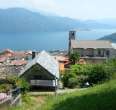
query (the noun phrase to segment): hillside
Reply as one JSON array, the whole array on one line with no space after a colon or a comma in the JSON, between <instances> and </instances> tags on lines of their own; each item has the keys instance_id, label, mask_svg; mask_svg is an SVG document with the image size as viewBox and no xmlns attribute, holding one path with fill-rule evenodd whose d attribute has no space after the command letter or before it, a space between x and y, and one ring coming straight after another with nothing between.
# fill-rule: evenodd
<instances>
[{"instance_id":1,"label":"hillside","mask_svg":"<svg viewBox=\"0 0 116 110\"><path fill-rule=\"evenodd\" d=\"M83 90L78 90L75 92L71 92L73 93L67 94L59 95L55 97L56 96L39 96L33 97L35 96L27 97L23 97L23 106L12 109L10 110L24 110L28 108L28 110L61 110L116 110L116 80L112 80L104 84L98 85L94 87Z\"/></svg>"},{"instance_id":2,"label":"hillside","mask_svg":"<svg viewBox=\"0 0 116 110\"><path fill-rule=\"evenodd\" d=\"M96 86L97 87L90 88L86 90L79 91L69 94L56 97L52 98L49 98L47 102L49 103L44 108L43 110L116 110L116 101L115 103L116 95L116 82L115 80L104 84Z\"/></svg>"},{"instance_id":3,"label":"hillside","mask_svg":"<svg viewBox=\"0 0 116 110\"><path fill-rule=\"evenodd\" d=\"M53 16L42 14L38 12L33 12L29 10L21 8L11 8L7 9L0 9L0 32L30 32L47 31L64 31L72 29L82 28L86 29L87 28L108 28L113 27L104 23L100 23L96 21L92 20L82 21L68 18L64 17L57 16Z\"/></svg>"},{"instance_id":4,"label":"hillside","mask_svg":"<svg viewBox=\"0 0 116 110\"><path fill-rule=\"evenodd\" d=\"M113 33L113 34L105 36L99 39L102 40L109 40L113 42L114 43L116 43L116 33Z\"/></svg>"}]
</instances>

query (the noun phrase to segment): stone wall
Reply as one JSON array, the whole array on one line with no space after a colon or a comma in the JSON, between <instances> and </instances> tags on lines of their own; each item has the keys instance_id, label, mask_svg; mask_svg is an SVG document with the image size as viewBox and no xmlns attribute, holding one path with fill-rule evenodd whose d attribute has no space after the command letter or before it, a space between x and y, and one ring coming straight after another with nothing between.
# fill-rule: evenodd
<instances>
[{"instance_id":1,"label":"stone wall","mask_svg":"<svg viewBox=\"0 0 116 110\"><path fill-rule=\"evenodd\" d=\"M19 66L9 65L0 65L0 77L4 78L5 77L12 75L16 75L15 76L19 74L20 72L24 67L24 64L23 66Z\"/></svg>"}]
</instances>

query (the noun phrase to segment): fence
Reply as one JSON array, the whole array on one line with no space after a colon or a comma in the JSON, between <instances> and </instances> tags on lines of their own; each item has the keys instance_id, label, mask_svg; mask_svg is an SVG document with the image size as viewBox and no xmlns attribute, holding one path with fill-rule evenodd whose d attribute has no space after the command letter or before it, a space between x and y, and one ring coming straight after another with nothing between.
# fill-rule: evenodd
<instances>
[{"instance_id":1,"label":"fence","mask_svg":"<svg viewBox=\"0 0 116 110\"><path fill-rule=\"evenodd\" d=\"M16 89L12 89L12 90L7 93L9 94L4 93L0 93L1 94L0 97L0 105L4 106L2 105L6 106L10 106L17 105L21 104L21 97L20 92L20 88L14 88Z\"/></svg>"}]
</instances>

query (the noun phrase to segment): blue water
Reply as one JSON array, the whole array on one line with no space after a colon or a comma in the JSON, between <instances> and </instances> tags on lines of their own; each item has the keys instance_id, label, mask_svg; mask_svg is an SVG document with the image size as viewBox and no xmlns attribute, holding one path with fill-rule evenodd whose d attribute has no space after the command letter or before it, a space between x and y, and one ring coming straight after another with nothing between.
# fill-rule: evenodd
<instances>
[{"instance_id":1,"label":"blue water","mask_svg":"<svg viewBox=\"0 0 116 110\"><path fill-rule=\"evenodd\" d=\"M20 34L22 33L15 34L17 33L8 34L4 33L6 34L0 34L0 50L2 50L8 48L15 50L38 50L36 51L43 50L50 50L63 49L67 49L68 47L68 32L40 32L36 33L24 33ZM82 31L78 31L77 34L77 39L82 40L94 40L109 34L111 34L115 32L116 32L116 29L109 29L105 30L107 29L102 30L98 29L99 30Z\"/></svg>"}]
</instances>

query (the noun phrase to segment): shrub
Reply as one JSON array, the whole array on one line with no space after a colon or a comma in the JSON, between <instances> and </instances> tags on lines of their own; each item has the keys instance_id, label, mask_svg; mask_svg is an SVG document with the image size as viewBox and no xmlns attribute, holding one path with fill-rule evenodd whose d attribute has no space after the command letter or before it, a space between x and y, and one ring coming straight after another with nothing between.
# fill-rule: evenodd
<instances>
[{"instance_id":1,"label":"shrub","mask_svg":"<svg viewBox=\"0 0 116 110\"><path fill-rule=\"evenodd\" d=\"M8 84L1 84L0 87L0 92L6 93L7 92L11 89L12 85Z\"/></svg>"},{"instance_id":2,"label":"shrub","mask_svg":"<svg viewBox=\"0 0 116 110\"><path fill-rule=\"evenodd\" d=\"M18 82L19 78L15 76L8 76L10 77L6 77L8 78L6 79L8 83L12 85L12 88L16 88L17 86L17 80Z\"/></svg>"},{"instance_id":3,"label":"shrub","mask_svg":"<svg viewBox=\"0 0 116 110\"><path fill-rule=\"evenodd\" d=\"M68 81L72 78L76 78L77 77L76 74L70 73L70 71L66 71L62 78L63 86L65 87L69 87L70 84L68 84L72 81Z\"/></svg>"},{"instance_id":4,"label":"shrub","mask_svg":"<svg viewBox=\"0 0 116 110\"><path fill-rule=\"evenodd\" d=\"M70 61L74 64L80 59L80 54L78 52L74 52L70 54L69 57Z\"/></svg>"},{"instance_id":5,"label":"shrub","mask_svg":"<svg viewBox=\"0 0 116 110\"><path fill-rule=\"evenodd\" d=\"M24 94L25 93L29 90L29 86L28 82L24 81L26 80L15 76L12 76L7 78L8 83L12 85L12 88L16 88L17 87L21 88L21 92Z\"/></svg>"},{"instance_id":6,"label":"shrub","mask_svg":"<svg viewBox=\"0 0 116 110\"><path fill-rule=\"evenodd\" d=\"M21 91L24 95L29 89L29 84L26 80L25 82L25 79L21 79L17 81L17 86L21 88Z\"/></svg>"},{"instance_id":7,"label":"shrub","mask_svg":"<svg viewBox=\"0 0 116 110\"><path fill-rule=\"evenodd\" d=\"M115 76L116 70L116 58L112 58L114 59L110 59L105 62L105 64L107 68L106 68L109 73L113 76Z\"/></svg>"},{"instance_id":8,"label":"shrub","mask_svg":"<svg viewBox=\"0 0 116 110\"><path fill-rule=\"evenodd\" d=\"M78 83L79 88L80 87L83 87L84 86L87 81L88 83L88 76L86 75L78 75L77 79Z\"/></svg>"},{"instance_id":9,"label":"shrub","mask_svg":"<svg viewBox=\"0 0 116 110\"><path fill-rule=\"evenodd\" d=\"M91 71L91 69L93 66L89 64L90 65L83 65L75 64L77 65L72 65L70 69L70 72L75 74L78 75L88 75Z\"/></svg>"},{"instance_id":10,"label":"shrub","mask_svg":"<svg viewBox=\"0 0 116 110\"><path fill-rule=\"evenodd\" d=\"M89 75L91 72L92 65L78 65L80 64L76 65L78 64L71 66L71 70L70 68L71 73L75 73L77 77L78 85L79 87L83 87L84 86L86 82L90 82L88 80Z\"/></svg>"},{"instance_id":11,"label":"shrub","mask_svg":"<svg viewBox=\"0 0 116 110\"><path fill-rule=\"evenodd\" d=\"M106 70L105 65L97 64L95 65L93 65L93 68L92 66L91 71L88 75L88 81L91 83L96 84L104 81L110 78L110 75L108 71L107 73L107 68Z\"/></svg>"},{"instance_id":12,"label":"shrub","mask_svg":"<svg viewBox=\"0 0 116 110\"><path fill-rule=\"evenodd\" d=\"M111 67L106 65L107 64L98 64L90 65L92 64L81 65L75 64L77 65L72 65L69 71L67 71L63 77L63 82L65 87L76 87L77 85L82 87L87 81L90 85L100 83L105 81L106 80L110 79L112 75L112 70L111 72L112 68Z\"/></svg>"},{"instance_id":13,"label":"shrub","mask_svg":"<svg viewBox=\"0 0 116 110\"><path fill-rule=\"evenodd\" d=\"M78 85L78 81L76 77L72 77L74 78L69 78L68 83L68 87L70 88L74 88Z\"/></svg>"}]
</instances>

